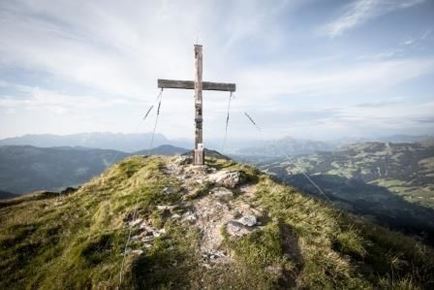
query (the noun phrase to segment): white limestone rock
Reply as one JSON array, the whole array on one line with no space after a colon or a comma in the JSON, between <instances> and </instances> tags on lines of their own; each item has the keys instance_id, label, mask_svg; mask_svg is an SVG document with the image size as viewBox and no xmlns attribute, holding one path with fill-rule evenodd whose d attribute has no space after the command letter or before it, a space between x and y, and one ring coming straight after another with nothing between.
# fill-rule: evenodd
<instances>
[{"instance_id":1,"label":"white limestone rock","mask_svg":"<svg viewBox=\"0 0 434 290\"><path fill-rule=\"evenodd\" d=\"M228 188L235 188L239 185L244 181L244 179L242 175L239 171L229 171L223 170L209 175L209 180L219 186L222 186Z\"/></svg>"}]
</instances>

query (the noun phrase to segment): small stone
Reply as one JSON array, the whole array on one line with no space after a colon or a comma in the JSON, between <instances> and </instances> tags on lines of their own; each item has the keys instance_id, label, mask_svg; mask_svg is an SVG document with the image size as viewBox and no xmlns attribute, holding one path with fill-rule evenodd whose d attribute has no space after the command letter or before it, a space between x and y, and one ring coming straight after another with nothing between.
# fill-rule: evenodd
<instances>
[{"instance_id":1,"label":"small stone","mask_svg":"<svg viewBox=\"0 0 434 290\"><path fill-rule=\"evenodd\" d=\"M144 220L140 225L139 227L140 229L145 231L148 232L152 232L154 229L149 223L147 220Z\"/></svg>"},{"instance_id":2,"label":"small stone","mask_svg":"<svg viewBox=\"0 0 434 290\"><path fill-rule=\"evenodd\" d=\"M162 229L154 231L152 233L154 237L160 237L161 235L166 233L166 231L163 227Z\"/></svg>"},{"instance_id":3,"label":"small stone","mask_svg":"<svg viewBox=\"0 0 434 290\"><path fill-rule=\"evenodd\" d=\"M253 215L247 215L243 216L239 219L236 221L246 226L251 227L257 224L257 220L255 216Z\"/></svg>"},{"instance_id":4,"label":"small stone","mask_svg":"<svg viewBox=\"0 0 434 290\"><path fill-rule=\"evenodd\" d=\"M177 205L157 205L157 209L161 211L165 211L166 210L171 211L177 207Z\"/></svg>"},{"instance_id":5,"label":"small stone","mask_svg":"<svg viewBox=\"0 0 434 290\"><path fill-rule=\"evenodd\" d=\"M241 172L237 171L227 171L223 170L210 175L209 176L209 180L220 186L223 186L229 188L234 188L244 181L244 177L242 176Z\"/></svg>"},{"instance_id":6,"label":"small stone","mask_svg":"<svg viewBox=\"0 0 434 290\"><path fill-rule=\"evenodd\" d=\"M152 233L154 237L160 237L161 235L161 233L159 232L154 232Z\"/></svg>"},{"instance_id":7,"label":"small stone","mask_svg":"<svg viewBox=\"0 0 434 290\"><path fill-rule=\"evenodd\" d=\"M144 236L146 237L142 238L142 242L144 242L144 243L153 241L155 239L154 236Z\"/></svg>"},{"instance_id":8,"label":"small stone","mask_svg":"<svg viewBox=\"0 0 434 290\"><path fill-rule=\"evenodd\" d=\"M171 218L174 219L178 219L182 217L178 214L176 213L172 215Z\"/></svg>"},{"instance_id":9,"label":"small stone","mask_svg":"<svg viewBox=\"0 0 434 290\"><path fill-rule=\"evenodd\" d=\"M183 221L194 222L198 219L197 218L195 214L194 213L189 211L190 212L185 213L183 217Z\"/></svg>"},{"instance_id":10,"label":"small stone","mask_svg":"<svg viewBox=\"0 0 434 290\"><path fill-rule=\"evenodd\" d=\"M219 188L214 188L211 192L211 194L219 198L226 199L231 199L234 195L234 193L228 189L223 187L217 187Z\"/></svg>"},{"instance_id":11,"label":"small stone","mask_svg":"<svg viewBox=\"0 0 434 290\"><path fill-rule=\"evenodd\" d=\"M132 250L131 253L137 255L141 255L143 252L143 250L137 249L136 250Z\"/></svg>"},{"instance_id":12,"label":"small stone","mask_svg":"<svg viewBox=\"0 0 434 290\"><path fill-rule=\"evenodd\" d=\"M252 230L251 228L247 227L240 223L236 221L229 221L226 226L226 229L229 235L234 236L239 236L237 237L243 236L250 233Z\"/></svg>"},{"instance_id":13,"label":"small stone","mask_svg":"<svg viewBox=\"0 0 434 290\"><path fill-rule=\"evenodd\" d=\"M166 188L163 188L162 193L167 195L169 194L173 194L174 192L173 188L168 187L164 187Z\"/></svg>"},{"instance_id":14,"label":"small stone","mask_svg":"<svg viewBox=\"0 0 434 290\"><path fill-rule=\"evenodd\" d=\"M202 254L202 258L205 260L214 260L225 257L226 256L224 252L216 250L211 249L206 251Z\"/></svg>"},{"instance_id":15,"label":"small stone","mask_svg":"<svg viewBox=\"0 0 434 290\"><path fill-rule=\"evenodd\" d=\"M135 226L141 223L142 223L143 219L141 218L134 220L129 223L130 226Z\"/></svg>"}]
</instances>

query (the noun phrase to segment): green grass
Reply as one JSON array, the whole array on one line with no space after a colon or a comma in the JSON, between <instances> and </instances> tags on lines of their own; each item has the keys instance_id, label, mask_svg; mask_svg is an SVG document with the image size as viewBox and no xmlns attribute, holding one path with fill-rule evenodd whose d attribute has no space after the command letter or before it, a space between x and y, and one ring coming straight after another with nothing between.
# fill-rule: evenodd
<instances>
[{"instance_id":1,"label":"green grass","mask_svg":"<svg viewBox=\"0 0 434 290\"><path fill-rule=\"evenodd\" d=\"M143 215L151 214L156 205L162 203L172 203L178 201L180 194L166 195L162 193L163 187L175 187L175 192L179 185L176 181L170 179L161 172L162 160L156 159L131 158L113 167L100 177L96 178L76 192L68 196L28 201L24 200L20 203L0 210L2 218L0 233L1 246L0 251L0 269L2 274L0 288L6 285L13 285L17 288L24 288L31 283L40 288L62 288L67 287L76 288L101 287L98 285L115 285L117 277L113 274L119 272L122 256L122 246L125 242L127 233L123 221L129 218L137 206Z\"/></svg>"},{"instance_id":2,"label":"green grass","mask_svg":"<svg viewBox=\"0 0 434 290\"><path fill-rule=\"evenodd\" d=\"M170 218L164 212L157 209L157 205L170 205L183 203L183 186L175 177L164 174L165 163L172 159L157 157L133 157L120 162L76 191L66 195L43 194L2 202L0 208L0 289L117 289L242 289L272 289L283 288L320 289L426 289L434 287L434 255L432 250L410 238L360 220L334 209L325 203L303 194L290 187L281 185L254 168L230 161L207 159L208 165L217 169L240 171L245 183L256 184L256 193L251 200L238 192L234 198L248 202L264 212L263 225L248 235L238 238L230 237L222 227L224 239L223 248L230 256L230 263L204 267L200 251L201 234L196 227ZM155 227L165 229L167 233L155 239L147 249L137 241L130 242L129 249L141 249L143 254L127 255L121 285L119 281L124 248L129 232L127 224L135 213ZM214 186L210 182L195 189L198 194L190 196L190 202L203 197Z\"/></svg>"}]
</instances>

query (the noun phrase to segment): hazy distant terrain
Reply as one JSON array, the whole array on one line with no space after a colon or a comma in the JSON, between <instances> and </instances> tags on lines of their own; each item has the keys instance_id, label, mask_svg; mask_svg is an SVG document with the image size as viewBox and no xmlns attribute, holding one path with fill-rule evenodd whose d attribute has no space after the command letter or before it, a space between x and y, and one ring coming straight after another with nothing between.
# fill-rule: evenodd
<instances>
[{"instance_id":1,"label":"hazy distant terrain","mask_svg":"<svg viewBox=\"0 0 434 290\"><path fill-rule=\"evenodd\" d=\"M5 198L14 197L10 193L20 194L38 190L57 190L69 186L77 186L102 172L109 166L115 162L132 154L168 155L181 154L189 151L183 148L167 145L162 145L150 150L144 150L133 153L128 153L119 151L78 147L60 147L42 148L31 146L0 146L0 189L6 191L0 194L0 198Z\"/></svg>"},{"instance_id":2,"label":"hazy distant terrain","mask_svg":"<svg viewBox=\"0 0 434 290\"><path fill-rule=\"evenodd\" d=\"M234 152L234 154L242 156L249 156L253 157L260 156L267 156L272 157L288 155L296 155L313 153L319 151L333 150L337 147L332 143L330 143L319 141L308 140L291 138L292 137L287 137L276 140L268 141L261 142L260 144L256 144L252 146L247 146L239 149Z\"/></svg>"},{"instance_id":3,"label":"hazy distant terrain","mask_svg":"<svg viewBox=\"0 0 434 290\"><path fill-rule=\"evenodd\" d=\"M0 190L0 199L5 199L12 198L20 196L19 195L4 191Z\"/></svg>"},{"instance_id":4,"label":"hazy distant terrain","mask_svg":"<svg viewBox=\"0 0 434 290\"><path fill-rule=\"evenodd\" d=\"M133 153L133 154L152 155L170 155L183 154L191 150L188 149L174 146L166 144L156 147L151 149L138 151Z\"/></svg>"},{"instance_id":5,"label":"hazy distant terrain","mask_svg":"<svg viewBox=\"0 0 434 290\"><path fill-rule=\"evenodd\" d=\"M24 193L36 190L53 190L67 186L78 185L89 180L93 176L97 175L114 162L127 156L127 153L111 150L94 149L74 147L40 148L29 146L0 146L0 189L14 193Z\"/></svg>"},{"instance_id":6,"label":"hazy distant terrain","mask_svg":"<svg viewBox=\"0 0 434 290\"><path fill-rule=\"evenodd\" d=\"M325 175L334 176L362 181L374 185L382 186L399 195L408 201L434 208L434 146L418 144L419 143L402 143L398 144L388 143L364 143L362 144L356 144L344 147L344 149L332 152L321 152L310 155L296 157L264 165L271 169L284 168L287 175L292 175L297 174L303 171L313 175Z\"/></svg>"},{"instance_id":7,"label":"hazy distant terrain","mask_svg":"<svg viewBox=\"0 0 434 290\"><path fill-rule=\"evenodd\" d=\"M18 137L8 138L0 140L0 145L29 145L39 147L79 146L82 147L117 150L127 152L132 152L141 150L150 146L152 135L151 133L136 134L106 133L79 133L81 134L63 135L54 135L50 134L36 135L26 135ZM153 146L156 146L169 143L168 139L163 134L155 134Z\"/></svg>"},{"instance_id":8,"label":"hazy distant terrain","mask_svg":"<svg viewBox=\"0 0 434 290\"><path fill-rule=\"evenodd\" d=\"M429 227L434 231L434 146L415 143L404 143L396 144L390 143L373 142L369 143L354 144L333 152L322 152L302 156L278 159L260 164L261 168L273 173L282 179L308 192L319 194L317 190L302 173L307 172L312 178L325 192L329 198L342 207L361 214L375 216L377 220L393 225L404 226L421 229Z\"/></svg>"}]
</instances>

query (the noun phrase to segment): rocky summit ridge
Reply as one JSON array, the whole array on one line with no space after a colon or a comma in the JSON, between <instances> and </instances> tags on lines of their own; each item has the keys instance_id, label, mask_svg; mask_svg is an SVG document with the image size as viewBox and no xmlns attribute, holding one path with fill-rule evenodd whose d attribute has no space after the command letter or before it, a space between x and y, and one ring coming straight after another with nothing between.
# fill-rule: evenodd
<instances>
[{"instance_id":1,"label":"rocky summit ridge","mask_svg":"<svg viewBox=\"0 0 434 290\"><path fill-rule=\"evenodd\" d=\"M123 160L79 188L61 193L45 192L0 202L0 289L260 289L298 288L305 289L376 289L380 288L427 289L434 287L434 254L432 249L411 238L364 221L337 210L327 204L280 183L255 168L224 159L207 158L205 166L191 166L189 157L135 156Z\"/></svg>"}]
</instances>

